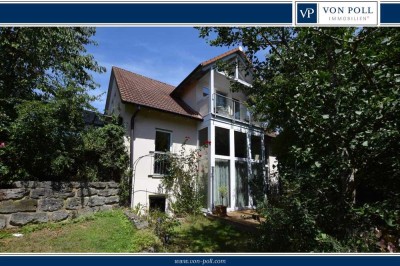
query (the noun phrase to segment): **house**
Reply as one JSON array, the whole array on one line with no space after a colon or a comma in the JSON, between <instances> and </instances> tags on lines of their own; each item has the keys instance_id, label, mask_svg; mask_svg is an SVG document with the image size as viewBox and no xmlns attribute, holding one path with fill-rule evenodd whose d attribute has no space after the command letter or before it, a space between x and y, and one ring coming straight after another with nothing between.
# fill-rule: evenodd
<instances>
[{"instance_id":1,"label":"house","mask_svg":"<svg viewBox=\"0 0 400 266\"><path fill-rule=\"evenodd\" d=\"M233 80L251 87L252 79L251 74L246 74L244 67L247 59L241 48L237 48L201 63L176 87L117 67L112 68L106 104L106 114L120 116L126 129L126 144L129 149L133 174L132 178L131 207L141 204L151 209L168 210L168 201L161 182L167 166L160 158L167 152L178 152L186 138L188 148L196 148L208 141L211 141L201 162L202 189L205 195L203 205L205 210L211 211L215 205L220 204L219 187L225 186L229 189L224 203L228 205L228 210L233 210L252 207L256 204L249 183L250 179L257 177L261 178L261 186L265 186L275 160L270 154L269 143L272 135L266 134L261 124L250 112L244 103L247 99L243 92L233 92L229 83ZM218 71L217 62L223 62L232 67L230 71Z\"/></svg>"}]
</instances>

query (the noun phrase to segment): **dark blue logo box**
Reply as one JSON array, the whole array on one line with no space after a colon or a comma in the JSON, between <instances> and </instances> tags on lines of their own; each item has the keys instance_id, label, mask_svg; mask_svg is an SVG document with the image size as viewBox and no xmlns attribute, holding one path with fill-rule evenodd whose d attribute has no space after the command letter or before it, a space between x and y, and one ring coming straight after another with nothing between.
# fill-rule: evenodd
<instances>
[{"instance_id":1,"label":"dark blue logo box","mask_svg":"<svg viewBox=\"0 0 400 266\"><path fill-rule=\"evenodd\" d=\"M317 4L315 3L297 3L297 23L301 24L306 23L317 23L317 12L318 14Z\"/></svg>"}]
</instances>

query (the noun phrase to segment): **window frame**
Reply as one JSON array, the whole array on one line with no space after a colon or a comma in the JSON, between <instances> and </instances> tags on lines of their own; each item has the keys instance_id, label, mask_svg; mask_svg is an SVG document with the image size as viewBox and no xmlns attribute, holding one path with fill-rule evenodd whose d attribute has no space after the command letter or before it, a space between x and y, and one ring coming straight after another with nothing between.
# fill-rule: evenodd
<instances>
[{"instance_id":1,"label":"window frame","mask_svg":"<svg viewBox=\"0 0 400 266\"><path fill-rule=\"evenodd\" d=\"M162 156L167 153L170 152L171 152L172 146L172 131L163 129L156 128L155 131L154 146L154 150L153 171L153 176L161 176L161 177L165 175L167 171L163 168L167 167L166 165L162 164L162 161L157 162L156 159L157 156ZM157 132L169 134L169 140L168 149L165 151L157 151L156 148L157 136ZM157 166L157 164L158 163L161 165Z\"/></svg>"}]
</instances>

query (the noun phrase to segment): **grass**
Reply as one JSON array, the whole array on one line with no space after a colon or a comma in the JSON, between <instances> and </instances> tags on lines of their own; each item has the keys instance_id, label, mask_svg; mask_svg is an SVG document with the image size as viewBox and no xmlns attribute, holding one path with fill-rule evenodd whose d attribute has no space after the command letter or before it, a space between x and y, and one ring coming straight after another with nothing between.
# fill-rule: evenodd
<instances>
[{"instance_id":1,"label":"grass","mask_svg":"<svg viewBox=\"0 0 400 266\"><path fill-rule=\"evenodd\" d=\"M61 223L55 223L25 226L17 231L15 230L0 231L0 252L46 252L50 253L55 252L69 252L73 253L86 252L100 253L129 252L138 252L147 247L157 245L157 239L146 231L137 231L126 218L120 209L115 211L97 213L93 215ZM24 237L16 238L11 235L17 232L22 233Z\"/></svg>"},{"instance_id":2,"label":"grass","mask_svg":"<svg viewBox=\"0 0 400 266\"><path fill-rule=\"evenodd\" d=\"M194 217L187 217L181 225L175 228L175 237L174 237L171 245L167 247L169 252L253 252L254 242L253 243L254 236L247 232L236 229L229 225L219 221L213 221L203 216L196 216Z\"/></svg>"},{"instance_id":3,"label":"grass","mask_svg":"<svg viewBox=\"0 0 400 266\"><path fill-rule=\"evenodd\" d=\"M152 249L159 252L251 252L253 237L248 233L236 230L231 226L218 221L211 221L204 216L188 217L182 220L180 225L174 227L174 235L170 244L163 246L161 242L155 235L152 229L136 230L120 209L108 212L101 212L93 215L59 223L51 223L27 226L17 229L0 230L0 252L19 253L29 252L64 253L101 253L140 252ZM23 237L13 237L12 233L22 233Z\"/></svg>"}]
</instances>

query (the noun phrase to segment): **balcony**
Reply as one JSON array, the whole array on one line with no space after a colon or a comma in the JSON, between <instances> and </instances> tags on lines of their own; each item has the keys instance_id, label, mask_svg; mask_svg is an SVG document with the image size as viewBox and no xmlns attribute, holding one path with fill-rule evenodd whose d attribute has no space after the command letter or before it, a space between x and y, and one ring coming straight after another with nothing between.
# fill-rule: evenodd
<instances>
[{"instance_id":1,"label":"balcony","mask_svg":"<svg viewBox=\"0 0 400 266\"><path fill-rule=\"evenodd\" d=\"M231 119L237 121L259 125L259 123L255 120L250 111L243 103L235 99L233 99L217 93L215 93L213 99L213 106L214 104L213 112L214 114Z\"/></svg>"}]
</instances>

